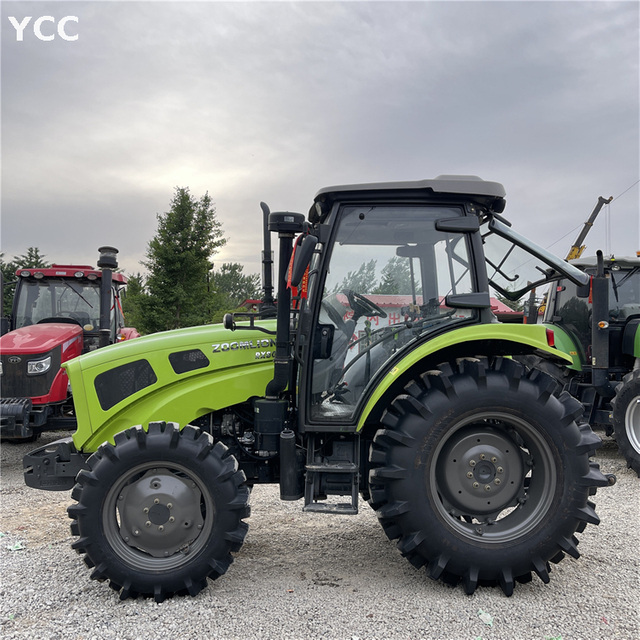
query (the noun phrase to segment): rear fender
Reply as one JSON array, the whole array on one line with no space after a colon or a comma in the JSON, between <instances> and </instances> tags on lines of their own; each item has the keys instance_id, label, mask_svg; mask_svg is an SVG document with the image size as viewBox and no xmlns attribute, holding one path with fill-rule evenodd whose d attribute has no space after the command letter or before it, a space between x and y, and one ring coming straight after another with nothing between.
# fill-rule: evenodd
<instances>
[{"instance_id":1,"label":"rear fender","mask_svg":"<svg viewBox=\"0 0 640 640\"><path fill-rule=\"evenodd\" d=\"M547 338L547 328L542 325L524 325L496 323L466 327L445 333L419 346L400 361L387 373L367 402L358 424L357 430L361 431L371 414L380 402L386 402L385 395L400 382L409 378L413 372L424 367L424 362L428 361L433 366L450 358L452 353L459 353L465 350L463 345L468 344L467 355L502 355L532 353L546 357L566 366L573 364L573 358L557 348L549 346Z\"/></svg>"}]
</instances>

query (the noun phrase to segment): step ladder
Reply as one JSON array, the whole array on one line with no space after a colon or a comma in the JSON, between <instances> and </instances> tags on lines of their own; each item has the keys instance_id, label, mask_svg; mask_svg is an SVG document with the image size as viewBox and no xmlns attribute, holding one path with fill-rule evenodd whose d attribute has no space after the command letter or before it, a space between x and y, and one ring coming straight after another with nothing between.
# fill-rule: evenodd
<instances>
[{"instance_id":1,"label":"step ladder","mask_svg":"<svg viewBox=\"0 0 640 640\"><path fill-rule=\"evenodd\" d=\"M358 513L360 455L360 442L358 434L353 434L349 439L340 442L339 451L330 458L318 461L315 454L315 444L316 434L309 434L309 440L307 450L307 461L305 467L305 503L302 511L307 512L353 515ZM327 495L341 495L350 496L350 502L338 503L324 501ZM342 474L339 484L343 486L342 490L331 492L332 480L338 480L338 474Z\"/></svg>"}]
</instances>

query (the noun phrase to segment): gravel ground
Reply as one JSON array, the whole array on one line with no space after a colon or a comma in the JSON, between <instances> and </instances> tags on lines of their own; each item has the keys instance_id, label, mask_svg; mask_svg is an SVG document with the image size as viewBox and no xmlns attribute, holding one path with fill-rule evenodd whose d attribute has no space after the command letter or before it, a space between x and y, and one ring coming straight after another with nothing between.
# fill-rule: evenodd
<instances>
[{"instance_id":1,"label":"gravel ground","mask_svg":"<svg viewBox=\"0 0 640 640\"><path fill-rule=\"evenodd\" d=\"M640 572L638 568L640 481L625 465L613 441L607 440L597 456L603 471L617 474L618 482L615 487L599 490L596 500L602 523L580 534L582 558L575 560L568 558L554 568L548 586L537 579L517 587L512 598L505 598L500 589L479 587L473 596L429 579L423 571L412 568L383 533L372 510L365 504L358 516L333 516L301 513L301 502L280 503L277 486L256 487L252 493L250 532L230 571L194 598L177 597L160 604L142 598L122 602L106 584L92 581L81 557L69 547L72 541L66 509L71 502L68 492L46 492L30 489L23 485L21 458L33 445L3 445L0 521L1 540L0 635L5 638L78 640L182 638L253 638L410 639L529 640L630 639L639 637ZM56 439L61 434L46 434L40 442Z\"/></svg>"}]
</instances>

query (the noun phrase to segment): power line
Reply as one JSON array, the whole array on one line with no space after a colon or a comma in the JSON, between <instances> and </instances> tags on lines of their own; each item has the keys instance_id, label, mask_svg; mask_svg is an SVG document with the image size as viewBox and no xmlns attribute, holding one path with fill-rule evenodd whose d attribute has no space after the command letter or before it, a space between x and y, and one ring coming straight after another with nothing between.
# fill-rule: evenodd
<instances>
[{"instance_id":1,"label":"power line","mask_svg":"<svg viewBox=\"0 0 640 640\"><path fill-rule=\"evenodd\" d=\"M628 188L615 198L613 199L616 200L619 198L636 185L640 182L640 179L639 179Z\"/></svg>"}]
</instances>

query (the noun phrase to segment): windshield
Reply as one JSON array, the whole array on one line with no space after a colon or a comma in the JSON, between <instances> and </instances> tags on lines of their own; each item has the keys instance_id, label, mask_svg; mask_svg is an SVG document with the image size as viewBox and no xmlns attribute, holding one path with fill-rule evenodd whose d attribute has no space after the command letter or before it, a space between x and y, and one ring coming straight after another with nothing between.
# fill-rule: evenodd
<instances>
[{"instance_id":1,"label":"windshield","mask_svg":"<svg viewBox=\"0 0 640 640\"><path fill-rule=\"evenodd\" d=\"M487 225L483 227L484 250L488 276L490 285L496 290L510 300L517 300L530 290L567 275L575 284L586 284L588 279L583 272L517 233L496 219L491 218Z\"/></svg>"},{"instance_id":2,"label":"windshield","mask_svg":"<svg viewBox=\"0 0 640 640\"><path fill-rule=\"evenodd\" d=\"M610 284L609 293L609 307L611 317L617 319L626 319L633 315L640 315L640 266L629 270L618 270L612 269L609 273Z\"/></svg>"},{"instance_id":3,"label":"windshield","mask_svg":"<svg viewBox=\"0 0 640 640\"><path fill-rule=\"evenodd\" d=\"M311 417L322 421L351 419L369 382L397 352L427 333L438 330L448 324L469 321L477 314L473 309L453 308L450 296L473 293L475 286L465 234L437 230L437 221L463 217L461 206L378 206L364 205L343 207L324 282L319 322L320 326L333 325L333 339L330 357L313 361Z\"/></svg>"},{"instance_id":4,"label":"windshield","mask_svg":"<svg viewBox=\"0 0 640 640\"><path fill-rule=\"evenodd\" d=\"M19 284L17 295L15 326L18 328L35 324L46 318L71 318L75 320L82 326L91 325L95 329L99 328L100 316L100 286L98 281L88 282L58 278L47 278L38 280L22 280Z\"/></svg>"}]
</instances>

